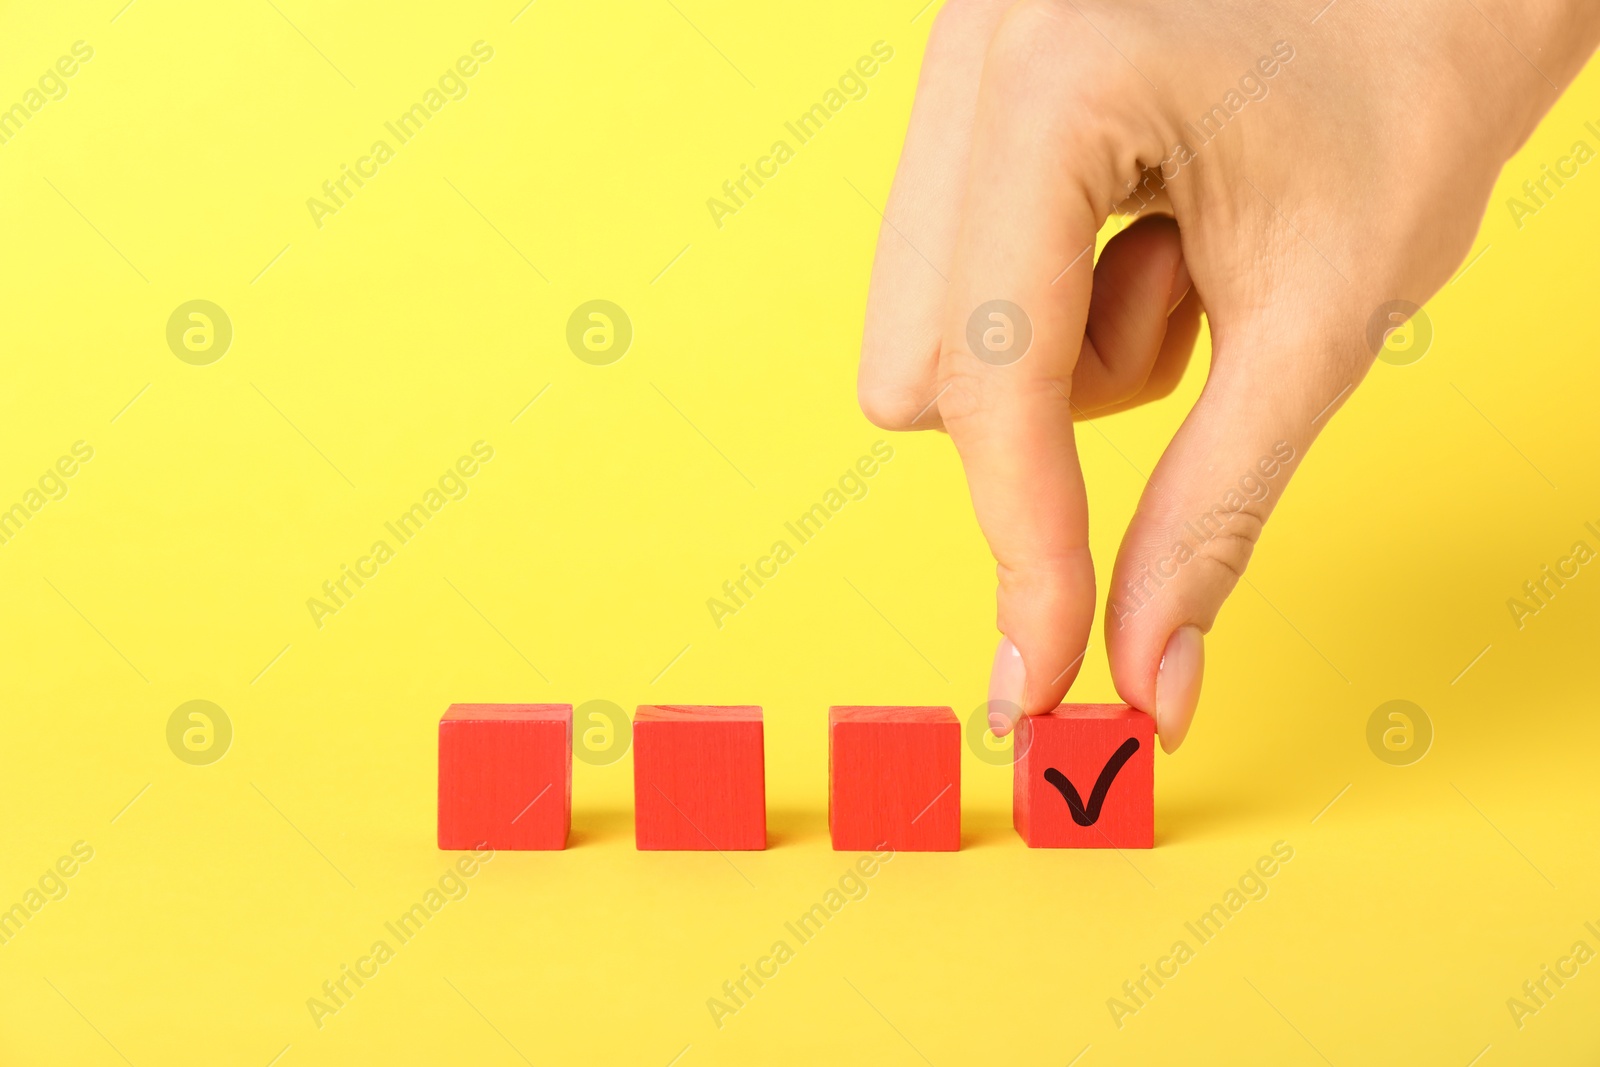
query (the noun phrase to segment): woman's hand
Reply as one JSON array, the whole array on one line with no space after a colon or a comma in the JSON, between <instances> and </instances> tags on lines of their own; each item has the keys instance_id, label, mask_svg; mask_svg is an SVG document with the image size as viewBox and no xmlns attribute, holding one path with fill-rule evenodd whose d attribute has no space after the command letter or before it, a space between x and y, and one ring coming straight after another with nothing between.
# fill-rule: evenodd
<instances>
[{"instance_id":1,"label":"woman's hand","mask_svg":"<svg viewBox=\"0 0 1600 1067\"><path fill-rule=\"evenodd\" d=\"M1124 700L1153 714L1168 752L1184 740L1199 697L1205 633L1244 570L1270 512L1318 431L1364 376L1386 334L1446 281L1469 249L1497 174L1600 40L1600 6L1584 0L1426 0L1386 5L1360 0L1189 0L1181 5L1144 0L949 0L935 24L877 250L858 387L866 415L886 429L946 429L961 454L978 519L998 563L998 648L990 694L995 732L1061 703L1081 664L1096 604L1084 489L1072 422L1164 397L1182 376L1204 309L1212 336L1212 367L1203 392L1151 477L1121 547L1109 585L1106 630L1112 677ZM1116 212L1143 215L1094 258L1095 233Z\"/></svg>"}]
</instances>

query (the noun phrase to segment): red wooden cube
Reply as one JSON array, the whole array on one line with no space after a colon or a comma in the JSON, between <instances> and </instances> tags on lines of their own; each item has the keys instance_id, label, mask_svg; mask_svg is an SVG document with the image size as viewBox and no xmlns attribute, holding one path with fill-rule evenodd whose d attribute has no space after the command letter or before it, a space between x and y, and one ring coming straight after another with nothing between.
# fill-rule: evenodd
<instances>
[{"instance_id":1,"label":"red wooden cube","mask_svg":"<svg viewBox=\"0 0 1600 1067\"><path fill-rule=\"evenodd\" d=\"M639 706L633 723L636 847L641 850L764 850L766 845L763 733L762 709L752 706Z\"/></svg>"},{"instance_id":2,"label":"red wooden cube","mask_svg":"<svg viewBox=\"0 0 1600 1067\"><path fill-rule=\"evenodd\" d=\"M538 704L452 704L439 722L438 841L440 849L557 850L565 848L570 826L572 765L572 705Z\"/></svg>"},{"instance_id":3,"label":"red wooden cube","mask_svg":"<svg viewBox=\"0 0 1600 1067\"><path fill-rule=\"evenodd\" d=\"M950 707L866 706L834 706L829 711L830 800L829 823L834 850L867 851L887 847L900 851L954 851L960 848L960 724Z\"/></svg>"},{"instance_id":4,"label":"red wooden cube","mask_svg":"<svg viewBox=\"0 0 1600 1067\"><path fill-rule=\"evenodd\" d=\"M1154 718L1127 705L1063 705L1048 714L1021 717L1014 748L1021 754L1014 762L1014 826L1029 847L1114 848L1153 848L1153 804Z\"/></svg>"}]
</instances>

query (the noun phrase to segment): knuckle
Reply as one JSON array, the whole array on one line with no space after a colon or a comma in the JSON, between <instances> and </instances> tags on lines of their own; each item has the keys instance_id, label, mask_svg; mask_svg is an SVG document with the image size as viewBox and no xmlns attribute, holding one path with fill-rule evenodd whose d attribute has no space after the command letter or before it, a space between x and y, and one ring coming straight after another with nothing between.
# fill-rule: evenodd
<instances>
[{"instance_id":1,"label":"knuckle","mask_svg":"<svg viewBox=\"0 0 1600 1067\"><path fill-rule=\"evenodd\" d=\"M1147 106L1151 92L1135 69L1098 32L1071 0L1022 0L1005 17L992 38L984 61L983 90L1004 105L991 117L1006 137L1038 143L1041 152L1058 156L1081 148L1088 157L1072 156L1081 180L1095 189L1095 201L1113 205L1139 187L1140 159L1162 159L1164 140Z\"/></svg>"},{"instance_id":2,"label":"knuckle","mask_svg":"<svg viewBox=\"0 0 1600 1067\"><path fill-rule=\"evenodd\" d=\"M935 17L930 32L928 50L930 54L942 52L951 47L959 48L971 41L974 31L986 25L992 27L996 19L1004 13L1011 0L946 0Z\"/></svg>"},{"instance_id":3,"label":"knuckle","mask_svg":"<svg viewBox=\"0 0 1600 1067\"><path fill-rule=\"evenodd\" d=\"M859 406L867 419L881 429L897 431L930 428L930 417L934 406L929 398L893 385L863 381L858 384L857 395Z\"/></svg>"},{"instance_id":4,"label":"knuckle","mask_svg":"<svg viewBox=\"0 0 1600 1067\"><path fill-rule=\"evenodd\" d=\"M887 430L937 429L933 406L939 344L930 334L925 342L919 340L926 330L917 319L869 303L856 382L857 401L863 413L874 425Z\"/></svg>"},{"instance_id":5,"label":"knuckle","mask_svg":"<svg viewBox=\"0 0 1600 1067\"><path fill-rule=\"evenodd\" d=\"M1071 0L1020 0L1005 16L992 38L985 66L985 78L1003 92L1023 96L1047 95L1059 98L1069 94L1088 103L1116 98L1127 79L1127 66L1098 36Z\"/></svg>"},{"instance_id":6,"label":"knuckle","mask_svg":"<svg viewBox=\"0 0 1600 1067\"><path fill-rule=\"evenodd\" d=\"M1004 17L991 41L985 71L986 77L995 76L1000 85L1022 91L1039 88L1043 79L1054 81L1061 77L1061 62L1071 45L1073 34L1067 6L1058 0L1021 0Z\"/></svg>"},{"instance_id":7,"label":"knuckle","mask_svg":"<svg viewBox=\"0 0 1600 1067\"><path fill-rule=\"evenodd\" d=\"M980 416L986 408L984 383L974 370L962 366L946 357L941 363L936 402L940 417L947 427L967 425Z\"/></svg>"},{"instance_id":8,"label":"knuckle","mask_svg":"<svg viewBox=\"0 0 1600 1067\"><path fill-rule=\"evenodd\" d=\"M1026 420L1044 411L1058 412L1061 419L1071 419L1073 410L1070 378L1037 374L1014 366L992 367L979 363L963 349L947 349L941 359L936 397L937 409L945 429L961 441L976 441L984 437L1015 432L1017 418Z\"/></svg>"},{"instance_id":9,"label":"knuckle","mask_svg":"<svg viewBox=\"0 0 1600 1067\"><path fill-rule=\"evenodd\" d=\"M1092 385L1096 406L1125 403L1141 395L1151 379L1158 353L1149 350L1148 340L1135 336L1108 336L1101 334L1090 364L1088 355L1081 359L1076 369L1084 371Z\"/></svg>"},{"instance_id":10,"label":"knuckle","mask_svg":"<svg viewBox=\"0 0 1600 1067\"><path fill-rule=\"evenodd\" d=\"M1147 370L1142 380L1133 384L1132 390L1123 400L1130 400L1137 396L1144 402L1148 403L1163 399L1174 393L1183 378L1179 375L1166 376L1153 380Z\"/></svg>"},{"instance_id":11,"label":"knuckle","mask_svg":"<svg viewBox=\"0 0 1600 1067\"><path fill-rule=\"evenodd\" d=\"M1122 362L1096 363L1093 374L1074 382L1074 404L1073 417L1077 421L1099 417L1106 409L1136 401L1147 402L1156 398L1154 394L1145 396L1144 387L1149 377L1150 367ZM1084 365L1080 362L1079 369L1081 374Z\"/></svg>"},{"instance_id":12,"label":"knuckle","mask_svg":"<svg viewBox=\"0 0 1600 1067\"><path fill-rule=\"evenodd\" d=\"M1229 591L1242 578L1264 527L1264 518L1252 508L1244 508L1230 514L1218 532L1202 541L1196 549L1196 561L1224 581Z\"/></svg>"}]
</instances>

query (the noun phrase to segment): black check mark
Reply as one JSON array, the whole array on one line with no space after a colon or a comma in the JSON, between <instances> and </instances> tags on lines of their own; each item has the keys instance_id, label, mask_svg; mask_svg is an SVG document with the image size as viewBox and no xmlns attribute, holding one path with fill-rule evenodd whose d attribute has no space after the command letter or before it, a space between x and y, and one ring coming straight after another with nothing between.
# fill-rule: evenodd
<instances>
[{"instance_id":1,"label":"black check mark","mask_svg":"<svg viewBox=\"0 0 1600 1067\"><path fill-rule=\"evenodd\" d=\"M1073 784L1063 773L1054 768L1047 768L1043 773L1044 779L1061 793L1068 806L1074 822L1081 826L1090 826L1097 822L1108 792L1116 776L1124 765L1140 747L1138 739L1129 737L1115 752L1101 770L1086 806Z\"/></svg>"}]
</instances>

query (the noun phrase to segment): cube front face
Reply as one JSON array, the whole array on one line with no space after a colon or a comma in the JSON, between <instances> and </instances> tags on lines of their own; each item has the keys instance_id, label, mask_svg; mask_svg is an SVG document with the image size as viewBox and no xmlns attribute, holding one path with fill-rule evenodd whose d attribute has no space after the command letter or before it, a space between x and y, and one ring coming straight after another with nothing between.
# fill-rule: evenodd
<instances>
[{"instance_id":1,"label":"cube front face","mask_svg":"<svg viewBox=\"0 0 1600 1067\"><path fill-rule=\"evenodd\" d=\"M830 831L834 850L868 851L886 847L899 851L954 851L960 848L960 724L950 707L830 707Z\"/></svg>"},{"instance_id":2,"label":"cube front face","mask_svg":"<svg viewBox=\"0 0 1600 1067\"><path fill-rule=\"evenodd\" d=\"M570 828L572 705L452 705L439 723L438 842L440 849L557 850L565 848Z\"/></svg>"},{"instance_id":3,"label":"cube front face","mask_svg":"<svg viewBox=\"0 0 1600 1067\"><path fill-rule=\"evenodd\" d=\"M639 850L763 850L767 846L762 712L758 707L641 706L636 713L633 727L636 845Z\"/></svg>"},{"instance_id":4,"label":"cube front face","mask_svg":"<svg viewBox=\"0 0 1600 1067\"><path fill-rule=\"evenodd\" d=\"M1049 714L1023 717L1017 728L1016 747L1022 754L1014 764L1014 826L1029 847L1104 848L1153 848L1153 802L1154 718L1126 705L1064 705Z\"/></svg>"}]
</instances>

